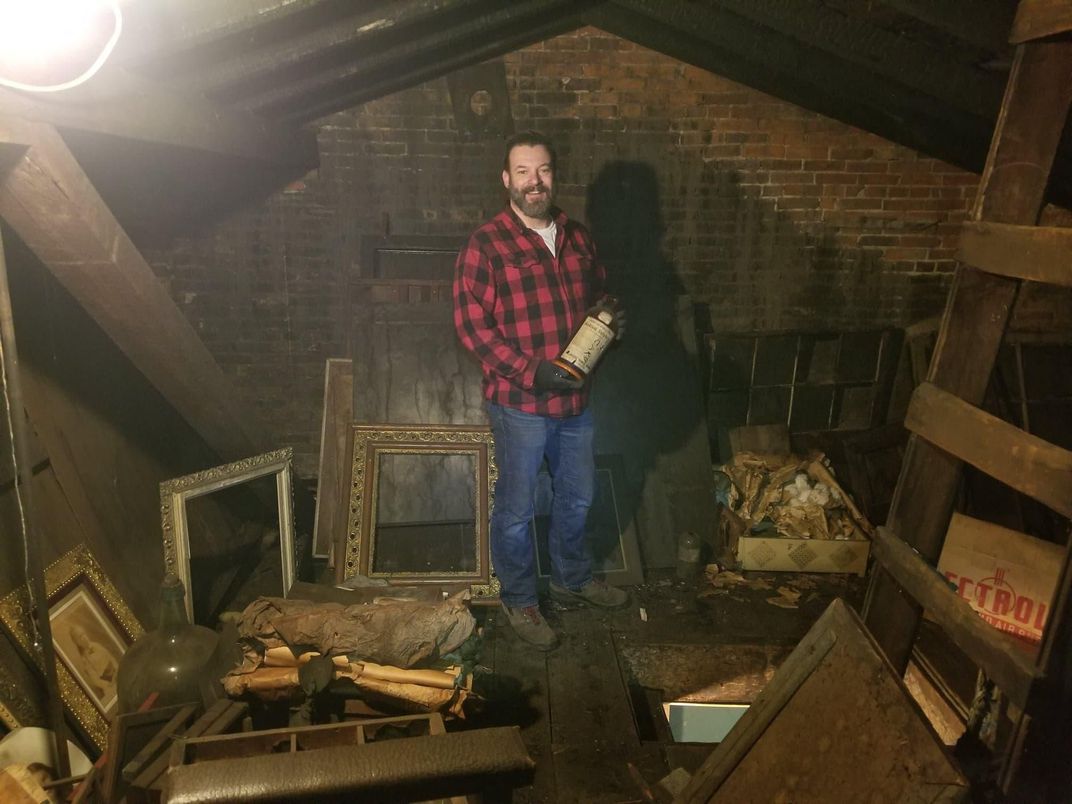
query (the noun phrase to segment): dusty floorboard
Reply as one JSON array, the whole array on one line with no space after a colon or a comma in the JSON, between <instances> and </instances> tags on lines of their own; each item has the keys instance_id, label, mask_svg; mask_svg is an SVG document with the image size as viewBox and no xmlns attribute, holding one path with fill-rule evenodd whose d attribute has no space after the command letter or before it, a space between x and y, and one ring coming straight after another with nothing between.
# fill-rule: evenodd
<instances>
[{"instance_id":1,"label":"dusty floorboard","mask_svg":"<svg viewBox=\"0 0 1072 804\"><path fill-rule=\"evenodd\" d=\"M714 695L723 700L750 701L834 597L843 597L856 606L864 588L862 580L852 576L779 573L746 573L747 578L767 581L768 589L737 586L716 593L702 577L684 584L665 571L650 573L647 584L631 588L631 605L614 613L544 604L549 621L560 635L561 645L551 653L543 654L518 641L498 609L477 612L486 629L480 663L489 670L486 711L472 719L466 726L518 725L537 768L533 785L515 793L515 802L583 802L587 804L616 804L645 801L629 764L651 787L674 766L694 770L709 750L707 746L679 745L659 740L649 724L638 723L633 710L643 708L635 691L645 687L667 700ZM783 608L768 602L782 586L801 593L795 607Z\"/></svg>"}]
</instances>

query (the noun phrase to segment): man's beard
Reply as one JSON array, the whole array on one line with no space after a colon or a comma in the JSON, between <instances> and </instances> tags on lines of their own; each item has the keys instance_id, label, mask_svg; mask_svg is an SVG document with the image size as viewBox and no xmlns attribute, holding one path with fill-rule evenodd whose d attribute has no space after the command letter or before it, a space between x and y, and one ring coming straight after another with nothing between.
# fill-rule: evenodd
<instances>
[{"instance_id":1,"label":"man's beard","mask_svg":"<svg viewBox=\"0 0 1072 804\"><path fill-rule=\"evenodd\" d=\"M512 202L526 217L541 219L547 217L553 201L553 192L545 185L526 188L530 191L543 189L544 193L542 197L530 200L526 198L526 192L511 185L509 189L509 194Z\"/></svg>"}]
</instances>

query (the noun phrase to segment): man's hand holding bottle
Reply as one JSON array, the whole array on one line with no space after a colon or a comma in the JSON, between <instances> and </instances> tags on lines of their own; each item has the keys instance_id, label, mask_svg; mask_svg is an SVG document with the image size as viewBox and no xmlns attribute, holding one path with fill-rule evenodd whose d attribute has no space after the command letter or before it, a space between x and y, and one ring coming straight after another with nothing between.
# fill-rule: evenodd
<instances>
[{"instance_id":1,"label":"man's hand holding bottle","mask_svg":"<svg viewBox=\"0 0 1072 804\"><path fill-rule=\"evenodd\" d=\"M554 391L577 390L583 386L584 380L576 379L550 361L541 360L537 368L534 380L534 388L539 391Z\"/></svg>"}]
</instances>

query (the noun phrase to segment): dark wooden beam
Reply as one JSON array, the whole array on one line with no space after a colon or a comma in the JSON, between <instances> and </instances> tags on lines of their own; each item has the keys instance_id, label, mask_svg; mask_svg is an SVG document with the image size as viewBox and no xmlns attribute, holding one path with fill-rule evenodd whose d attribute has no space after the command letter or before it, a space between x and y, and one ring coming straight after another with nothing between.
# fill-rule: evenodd
<instances>
[{"instance_id":1,"label":"dark wooden beam","mask_svg":"<svg viewBox=\"0 0 1072 804\"><path fill-rule=\"evenodd\" d=\"M264 452L269 442L251 411L241 405L240 396L103 202L53 126L10 118L0 118L0 141L30 142L30 148L0 185L0 215L73 297L80 303L140 371L225 461Z\"/></svg>"},{"instance_id":2,"label":"dark wooden beam","mask_svg":"<svg viewBox=\"0 0 1072 804\"><path fill-rule=\"evenodd\" d=\"M282 122L303 123L388 95L413 87L442 76L444 71L460 70L556 35L566 33L583 24L578 19L554 19L544 28L531 29L515 37L501 38L489 43L475 39L426 53L430 63L423 63L417 68L402 72L394 72L389 69L378 70L374 74L351 80L340 86L339 93L314 106L302 107L288 112Z\"/></svg>"},{"instance_id":3,"label":"dark wooden beam","mask_svg":"<svg viewBox=\"0 0 1072 804\"><path fill-rule=\"evenodd\" d=\"M129 3L124 9L124 32L112 56L112 62L136 69L152 63L175 63L188 60L192 54L209 58L254 42L287 36L309 25L315 25L324 18L342 13L345 7L355 5L353 0L244 0L222 3L217 0L159 0L151 3ZM380 6L389 5L390 0L371 0Z\"/></svg>"},{"instance_id":4,"label":"dark wooden beam","mask_svg":"<svg viewBox=\"0 0 1072 804\"><path fill-rule=\"evenodd\" d=\"M865 15L850 16L839 12L816 0L716 0L714 5L812 48L832 54L856 69L860 68L967 113L986 118L994 118L1000 105L1005 77L972 69L969 62L970 56L937 49L925 42L902 36L869 23Z\"/></svg>"},{"instance_id":5,"label":"dark wooden beam","mask_svg":"<svg viewBox=\"0 0 1072 804\"><path fill-rule=\"evenodd\" d=\"M116 68L102 70L92 81L58 96L26 93L0 88L0 114L16 116L66 129L93 132L128 139L174 146L274 165L295 166L310 169L319 164L315 135L311 132L279 127L240 110L225 108L196 95L188 94L135 76Z\"/></svg>"},{"instance_id":6,"label":"dark wooden beam","mask_svg":"<svg viewBox=\"0 0 1072 804\"><path fill-rule=\"evenodd\" d=\"M862 67L849 66L837 56L806 45L720 8L675 0L616 0L586 16L590 23L609 32L821 114L863 129L970 170L978 170L983 163L991 126L985 119L958 111Z\"/></svg>"},{"instance_id":7,"label":"dark wooden beam","mask_svg":"<svg viewBox=\"0 0 1072 804\"><path fill-rule=\"evenodd\" d=\"M957 258L963 262L990 273L1005 277L1072 287L1072 228L1040 227L969 221L963 225L958 245Z\"/></svg>"},{"instance_id":8,"label":"dark wooden beam","mask_svg":"<svg viewBox=\"0 0 1072 804\"><path fill-rule=\"evenodd\" d=\"M974 220L1026 225L1037 223L1052 163L1072 99L1072 42L1041 42L1018 47L972 216ZM960 265L955 276L928 375L929 382L973 406L981 403L1020 283ZM887 523L928 561L937 562L951 514L961 468L960 460L915 435L909 441ZM865 605L865 620L893 665L902 671L907 664L920 616L920 607L904 597L890 576L880 572L873 576Z\"/></svg>"},{"instance_id":9,"label":"dark wooden beam","mask_svg":"<svg viewBox=\"0 0 1072 804\"><path fill-rule=\"evenodd\" d=\"M598 4L598 0L582 2L563 0L525 0L447 29L442 29L366 59L240 100L243 106L260 115L292 122L313 119L422 82L573 29L583 24L580 12Z\"/></svg>"},{"instance_id":10,"label":"dark wooden beam","mask_svg":"<svg viewBox=\"0 0 1072 804\"><path fill-rule=\"evenodd\" d=\"M882 4L914 17L939 30L997 54L1005 49L1015 11L1015 4L1002 0L881 0Z\"/></svg>"},{"instance_id":11,"label":"dark wooden beam","mask_svg":"<svg viewBox=\"0 0 1072 804\"><path fill-rule=\"evenodd\" d=\"M355 8L313 30L293 33L285 40L246 44L215 60L196 58L196 51L182 65L183 84L193 87L216 100L226 102L294 80L349 63L359 62L433 33L448 29L502 7L496 0L404 0L389 7ZM154 61L152 68L155 75L162 66Z\"/></svg>"}]
</instances>

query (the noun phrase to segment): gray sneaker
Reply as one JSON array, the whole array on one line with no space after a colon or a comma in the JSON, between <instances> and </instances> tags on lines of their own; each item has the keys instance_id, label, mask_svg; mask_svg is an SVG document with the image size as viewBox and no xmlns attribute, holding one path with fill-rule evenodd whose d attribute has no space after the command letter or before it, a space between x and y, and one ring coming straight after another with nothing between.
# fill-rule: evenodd
<instances>
[{"instance_id":1,"label":"gray sneaker","mask_svg":"<svg viewBox=\"0 0 1072 804\"><path fill-rule=\"evenodd\" d=\"M550 587L550 597L557 602L565 604L573 604L580 603L600 608L614 609L624 607L628 602L629 598L628 593L621 589L610 586L598 579L594 579L578 590L574 591L551 582Z\"/></svg>"},{"instance_id":2,"label":"gray sneaker","mask_svg":"<svg viewBox=\"0 0 1072 804\"><path fill-rule=\"evenodd\" d=\"M502 608L513 630L520 639L540 650L549 651L558 646L558 640L556 635L549 625L536 605L519 608L512 608L502 603Z\"/></svg>"}]
</instances>

